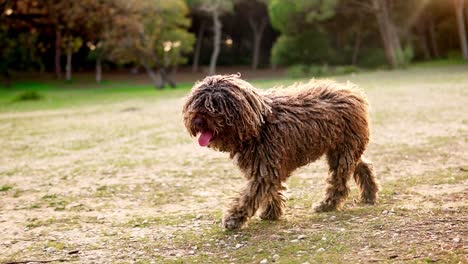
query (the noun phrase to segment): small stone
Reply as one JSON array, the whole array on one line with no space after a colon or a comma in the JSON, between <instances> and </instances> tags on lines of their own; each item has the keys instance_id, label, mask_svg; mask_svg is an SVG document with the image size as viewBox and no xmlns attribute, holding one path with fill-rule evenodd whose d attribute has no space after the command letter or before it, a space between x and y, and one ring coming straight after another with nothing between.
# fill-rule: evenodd
<instances>
[{"instance_id":1,"label":"small stone","mask_svg":"<svg viewBox=\"0 0 468 264\"><path fill-rule=\"evenodd\" d=\"M194 245L196 246L192 246L191 249L196 250L198 249L198 246Z\"/></svg>"},{"instance_id":2,"label":"small stone","mask_svg":"<svg viewBox=\"0 0 468 264\"><path fill-rule=\"evenodd\" d=\"M204 216L201 214L197 214L195 218L198 220L202 218Z\"/></svg>"},{"instance_id":3,"label":"small stone","mask_svg":"<svg viewBox=\"0 0 468 264\"><path fill-rule=\"evenodd\" d=\"M189 255L193 255L196 253L194 252L196 251L192 250L188 252Z\"/></svg>"},{"instance_id":4,"label":"small stone","mask_svg":"<svg viewBox=\"0 0 468 264\"><path fill-rule=\"evenodd\" d=\"M266 259L264 259L260 261L260 264L267 264L268 262L268 260Z\"/></svg>"},{"instance_id":5,"label":"small stone","mask_svg":"<svg viewBox=\"0 0 468 264\"><path fill-rule=\"evenodd\" d=\"M327 239L324 235L322 238L323 241L326 241Z\"/></svg>"},{"instance_id":6,"label":"small stone","mask_svg":"<svg viewBox=\"0 0 468 264\"><path fill-rule=\"evenodd\" d=\"M321 248L317 249L317 252L323 252L326 250L324 248Z\"/></svg>"},{"instance_id":7,"label":"small stone","mask_svg":"<svg viewBox=\"0 0 468 264\"><path fill-rule=\"evenodd\" d=\"M272 256L272 261L275 262L279 260L280 256L277 254L276 254Z\"/></svg>"},{"instance_id":8,"label":"small stone","mask_svg":"<svg viewBox=\"0 0 468 264\"><path fill-rule=\"evenodd\" d=\"M336 218L336 216L332 216L331 215L330 220L335 220Z\"/></svg>"},{"instance_id":9,"label":"small stone","mask_svg":"<svg viewBox=\"0 0 468 264\"><path fill-rule=\"evenodd\" d=\"M451 240L456 243L458 243L462 240L458 237L454 238Z\"/></svg>"},{"instance_id":10,"label":"small stone","mask_svg":"<svg viewBox=\"0 0 468 264\"><path fill-rule=\"evenodd\" d=\"M227 254L222 257L222 258L226 259L229 258L229 254L228 256Z\"/></svg>"},{"instance_id":11,"label":"small stone","mask_svg":"<svg viewBox=\"0 0 468 264\"><path fill-rule=\"evenodd\" d=\"M339 230L340 232L344 232L345 230L345 228L340 228Z\"/></svg>"},{"instance_id":12,"label":"small stone","mask_svg":"<svg viewBox=\"0 0 468 264\"><path fill-rule=\"evenodd\" d=\"M235 247L237 249L241 248L243 245L244 244L236 244Z\"/></svg>"},{"instance_id":13,"label":"small stone","mask_svg":"<svg viewBox=\"0 0 468 264\"><path fill-rule=\"evenodd\" d=\"M179 258L180 257L183 255L181 253L177 253L175 256Z\"/></svg>"},{"instance_id":14,"label":"small stone","mask_svg":"<svg viewBox=\"0 0 468 264\"><path fill-rule=\"evenodd\" d=\"M300 235L296 238L299 240L305 239L306 237L306 235Z\"/></svg>"},{"instance_id":15,"label":"small stone","mask_svg":"<svg viewBox=\"0 0 468 264\"><path fill-rule=\"evenodd\" d=\"M257 253L259 253L263 252L263 249L261 248L257 250Z\"/></svg>"},{"instance_id":16,"label":"small stone","mask_svg":"<svg viewBox=\"0 0 468 264\"><path fill-rule=\"evenodd\" d=\"M297 243L300 241L298 239L294 239L294 240L289 241L292 243Z\"/></svg>"},{"instance_id":17,"label":"small stone","mask_svg":"<svg viewBox=\"0 0 468 264\"><path fill-rule=\"evenodd\" d=\"M52 247L47 247L46 250L46 252L51 253L57 252L56 251L56 249Z\"/></svg>"},{"instance_id":18,"label":"small stone","mask_svg":"<svg viewBox=\"0 0 468 264\"><path fill-rule=\"evenodd\" d=\"M70 209L81 206L83 205L80 203L71 203L73 204L69 204L65 206L65 209L69 210Z\"/></svg>"}]
</instances>

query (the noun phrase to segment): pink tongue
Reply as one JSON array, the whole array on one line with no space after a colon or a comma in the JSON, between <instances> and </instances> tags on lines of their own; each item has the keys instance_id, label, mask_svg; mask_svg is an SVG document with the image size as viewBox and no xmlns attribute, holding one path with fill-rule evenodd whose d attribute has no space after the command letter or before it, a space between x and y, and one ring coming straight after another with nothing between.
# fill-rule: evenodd
<instances>
[{"instance_id":1,"label":"pink tongue","mask_svg":"<svg viewBox=\"0 0 468 264\"><path fill-rule=\"evenodd\" d=\"M203 132L202 132L198 140L199 141L199 145L203 147L206 147L210 142L213 137L213 133L210 131L205 131Z\"/></svg>"}]
</instances>

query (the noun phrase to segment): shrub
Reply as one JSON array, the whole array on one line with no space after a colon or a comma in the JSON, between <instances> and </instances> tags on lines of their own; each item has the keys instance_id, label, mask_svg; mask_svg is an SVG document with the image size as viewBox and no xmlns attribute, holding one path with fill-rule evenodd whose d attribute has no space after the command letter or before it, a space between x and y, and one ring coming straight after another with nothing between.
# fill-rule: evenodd
<instances>
[{"instance_id":1,"label":"shrub","mask_svg":"<svg viewBox=\"0 0 468 264\"><path fill-rule=\"evenodd\" d=\"M327 64L321 66L319 65L310 65L298 64L292 66L288 68L287 72L287 76L291 78L307 78L318 77L332 74L332 71Z\"/></svg>"},{"instance_id":2,"label":"shrub","mask_svg":"<svg viewBox=\"0 0 468 264\"><path fill-rule=\"evenodd\" d=\"M306 32L300 35L288 36L290 35L281 35L273 45L271 59L273 64L291 66L289 65L303 64L307 65L320 64L329 59L330 52L330 46L327 35L324 33L316 31L309 31L311 32Z\"/></svg>"},{"instance_id":3,"label":"shrub","mask_svg":"<svg viewBox=\"0 0 468 264\"><path fill-rule=\"evenodd\" d=\"M339 66L335 67L334 72L335 74L339 75L346 74L355 73L359 72L359 68L357 66L353 65L348 65L344 66Z\"/></svg>"},{"instance_id":4,"label":"shrub","mask_svg":"<svg viewBox=\"0 0 468 264\"><path fill-rule=\"evenodd\" d=\"M14 101L35 101L43 99L43 97L42 95L35 91L26 91L19 94L15 97Z\"/></svg>"},{"instance_id":5,"label":"shrub","mask_svg":"<svg viewBox=\"0 0 468 264\"><path fill-rule=\"evenodd\" d=\"M298 64L296 65L290 66L287 70L287 76L291 78L300 78L308 76L308 65Z\"/></svg>"},{"instance_id":6,"label":"shrub","mask_svg":"<svg viewBox=\"0 0 468 264\"><path fill-rule=\"evenodd\" d=\"M384 50L380 48L372 48L362 52L364 53L360 56L362 58L358 61L358 65L362 67L369 68L373 68L382 66L387 64L387 62Z\"/></svg>"}]
</instances>

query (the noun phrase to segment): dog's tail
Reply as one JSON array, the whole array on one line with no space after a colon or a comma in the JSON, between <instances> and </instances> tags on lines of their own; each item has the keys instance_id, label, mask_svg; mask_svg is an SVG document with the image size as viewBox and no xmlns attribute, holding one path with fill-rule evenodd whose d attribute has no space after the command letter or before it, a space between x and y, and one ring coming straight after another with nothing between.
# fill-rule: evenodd
<instances>
[{"instance_id":1,"label":"dog's tail","mask_svg":"<svg viewBox=\"0 0 468 264\"><path fill-rule=\"evenodd\" d=\"M362 202L369 204L375 204L377 198L377 194L380 189L378 181L375 176L375 175L372 163L363 156L361 158L358 162L353 175L356 182L360 189L361 197Z\"/></svg>"}]
</instances>

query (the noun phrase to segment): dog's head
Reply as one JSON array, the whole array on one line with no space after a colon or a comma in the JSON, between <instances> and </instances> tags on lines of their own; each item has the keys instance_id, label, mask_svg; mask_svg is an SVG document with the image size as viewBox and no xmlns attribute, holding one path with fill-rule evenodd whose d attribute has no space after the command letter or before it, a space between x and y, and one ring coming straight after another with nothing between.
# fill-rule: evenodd
<instances>
[{"instance_id":1,"label":"dog's head","mask_svg":"<svg viewBox=\"0 0 468 264\"><path fill-rule=\"evenodd\" d=\"M206 77L204 80L195 84L191 92L186 99L183 109L184 123L189 133L193 136L199 135L198 141L201 146L208 146L223 151L231 151L235 149L244 141L259 135L264 118L271 110L269 104L269 100L247 82L241 79L239 74L235 75L218 75Z\"/></svg>"}]
</instances>

